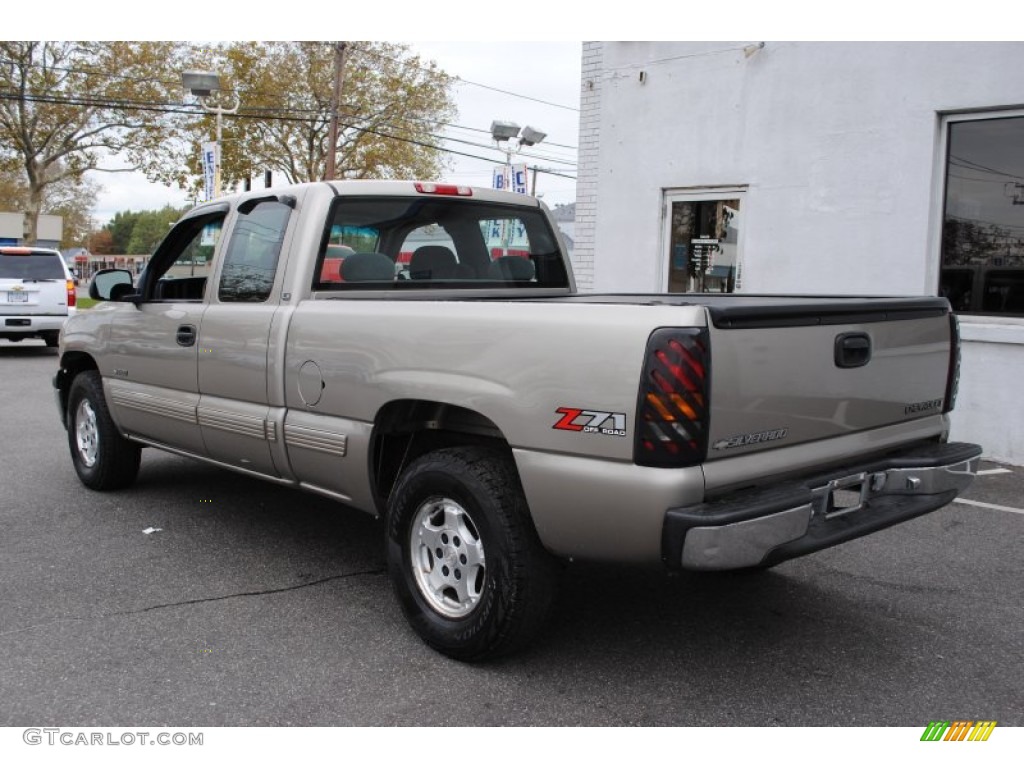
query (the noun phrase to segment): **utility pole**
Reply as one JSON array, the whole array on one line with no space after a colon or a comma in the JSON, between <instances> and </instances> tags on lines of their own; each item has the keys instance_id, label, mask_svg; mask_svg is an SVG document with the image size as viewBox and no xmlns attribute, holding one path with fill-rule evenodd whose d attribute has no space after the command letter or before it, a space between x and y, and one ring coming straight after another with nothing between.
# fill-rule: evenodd
<instances>
[{"instance_id":1,"label":"utility pole","mask_svg":"<svg viewBox=\"0 0 1024 768\"><path fill-rule=\"evenodd\" d=\"M339 123L339 114L344 78L344 66L347 43L343 41L335 43L334 62L334 87L331 102L331 115L329 127L328 150L326 161L325 180L331 180L336 177L336 159Z\"/></svg>"}]
</instances>

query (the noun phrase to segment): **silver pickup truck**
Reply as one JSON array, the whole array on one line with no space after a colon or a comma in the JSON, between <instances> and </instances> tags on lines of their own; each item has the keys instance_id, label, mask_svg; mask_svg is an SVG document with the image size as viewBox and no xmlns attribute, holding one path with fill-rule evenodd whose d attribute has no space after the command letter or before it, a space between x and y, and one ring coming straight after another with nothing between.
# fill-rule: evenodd
<instances>
[{"instance_id":1,"label":"silver pickup truck","mask_svg":"<svg viewBox=\"0 0 1024 768\"><path fill-rule=\"evenodd\" d=\"M190 456L262 479L319 493L384 519L386 556L396 594L413 627L429 645L457 659L479 659L520 648L543 627L563 562L575 558L701 570L764 568L928 513L952 501L973 480L981 450L977 445L946 442L959 367L957 324L945 299L798 297L735 295L584 295L576 292L568 260L548 210L534 198L496 191L427 182L319 182L222 198L196 207L174 226L136 283L128 272L101 271L89 292L106 303L70 318L63 331L54 385L75 471L89 489L114 490L135 481L143 445Z\"/></svg>"}]
</instances>

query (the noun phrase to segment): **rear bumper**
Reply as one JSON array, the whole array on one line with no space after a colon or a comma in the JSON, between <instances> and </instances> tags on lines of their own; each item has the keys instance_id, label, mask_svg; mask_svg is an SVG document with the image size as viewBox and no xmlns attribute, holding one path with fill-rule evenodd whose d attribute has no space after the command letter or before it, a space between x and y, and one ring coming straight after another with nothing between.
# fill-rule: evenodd
<instances>
[{"instance_id":1,"label":"rear bumper","mask_svg":"<svg viewBox=\"0 0 1024 768\"><path fill-rule=\"evenodd\" d=\"M844 466L770 487L735 494L698 505L670 509L666 512L662 540L663 559L670 568L693 570L723 570L770 565L848 541L935 510L953 501L973 481L983 449L975 444L925 442L867 463Z\"/></svg>"},{"instance_id":2,"label":"rear bumper","mask_svg":"<svg viewBox=\"0 0 1024 768\"><path fill-rule=\"evenodd\" d=\"M0 337L19 336L34 336L47 332L59 332L67 318L67 315L0 315Z\"/></svg>"}]
</instances>

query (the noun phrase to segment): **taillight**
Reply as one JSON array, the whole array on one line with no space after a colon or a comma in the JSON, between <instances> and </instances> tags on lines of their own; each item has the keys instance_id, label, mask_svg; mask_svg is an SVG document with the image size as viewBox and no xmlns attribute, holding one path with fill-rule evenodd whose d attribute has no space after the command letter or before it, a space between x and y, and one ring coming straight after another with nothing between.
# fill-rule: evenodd
<instances>
[{"instance_id":1,"label":"taillight","mask_svg":"<svg viewBox=\"0 0 1024 768\"><path fill-rule=\"evenodd\" d=\"M953 410L958 391L961 358L960 349L960 335L958 318L952 311L949 315L950 323L950 352L947 382L943 412L947 413Z\"/></svg>"},{"instance_id":2,"label":"taillight","mask_svg":"<svg viewBox=\"0 0 1024 768\"><path fill-rule=\"evenodd\" d=\"M710 353L707 329L681 329L663 328L655 331L648 341L641 381L637 411L634 462L639 465L663 467L682 467L701 463L706 455L708 437Z\"/></svg>"},{"instance_id":3,"label":"taillight","mask_svg":"<svg viewBox=\"0 0 1024 768\"><path fill-rule=\"evenodd\" d=\"M76 306L76 288L73 280L66 280L67 304L68 308Z\"/></svg>"}]
</instances>

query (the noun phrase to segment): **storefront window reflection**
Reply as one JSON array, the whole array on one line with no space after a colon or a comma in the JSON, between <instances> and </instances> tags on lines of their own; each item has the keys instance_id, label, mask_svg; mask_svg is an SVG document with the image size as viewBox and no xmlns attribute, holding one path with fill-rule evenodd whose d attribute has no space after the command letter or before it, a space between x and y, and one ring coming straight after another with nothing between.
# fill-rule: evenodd
<instances>
[{"instance_id":1,"label":"storefront window reflection","mask_svg":"<svg viewBox=\"0 0 1024 768\"><path fill-rule=\"evenodd\" d=\"M671 207L670 253L668 293L697 292L734 292L739 285L740 269L737 247L740 207L740 199L722 199L724 200L673 201Z\"/></svg>"},{"instance_id":2,"label":"storefront window reflection","mask_svg":"<svg viewBox=\"0 0 1024 768\"><path fill-rule=\"evenodd\" d=\"M946 193L942 237L942 265L939 293L949 299L955 311L976 314L1024 315L1024 116L950 122L946 174Z\"/></svg>"}]
</instances>

